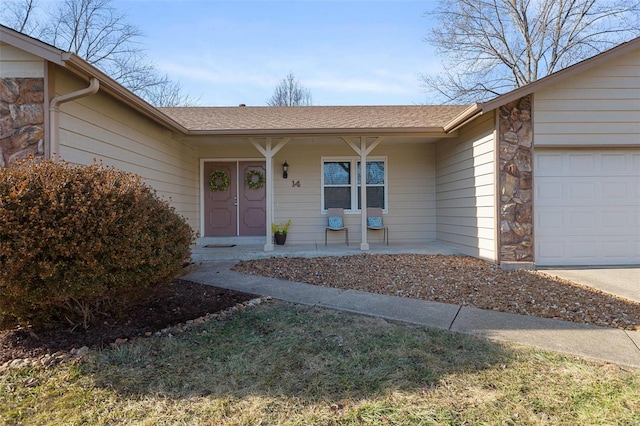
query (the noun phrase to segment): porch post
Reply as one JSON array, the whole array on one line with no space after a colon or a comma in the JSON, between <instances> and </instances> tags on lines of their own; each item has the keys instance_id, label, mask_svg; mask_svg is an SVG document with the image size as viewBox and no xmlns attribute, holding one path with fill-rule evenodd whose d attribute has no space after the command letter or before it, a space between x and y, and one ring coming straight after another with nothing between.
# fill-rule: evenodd
<instances>
[{"instance_id":1,"label":"porch post","mask_svg":"<svg viewBox=\"0 0 640 426\"><path fill-rule=\"evenodd\" d=\"M273 179L273 155L271 147L271 138L267 138L265 151L266 167L266 238L266 242L264 246L264 251L274 251L274 246L271 234L271 225L273 222L274 209L273 211L273 192L274 188Z\"/></svg>"},{"instance_id":2,"label":"porch post","mask_svg":"<svg viewBox=\"0 0 640 426\"><path fill-rule=\"evenodd\" d=\"M284 138L279 141L274 148L272 145L272 138L268 137L266 140L264 149L254 138L249 138L249 140L256 149L265 157L266 173L266 242L264 246L264 251L274 251L274 246L271 231L271 225L274 219L274 185L273 162L273 157L278 153L280 149L290 141L290 138Z\"/></svg>"},{"instance_id":3,"label":"porch post","mask_svg":"<svg viewBox=\"0 0 640 426\"><path fill-rule=\"evenodd\" d=\"M366 171L367 155L383 141L384 137L381 136L376 139L371 145L367 146L367 136L360 136L360 147L350 138L346 136L342 136L342 138L356 153L360 155L361 171L361 193L361 235L362 235L360 248L364 251L369 250L367 230L367 212L366 208L367 204L366 183Z\"/></svg>"},{"instance_id":4,"label":"porch post","mask_svg":"<svg viewBox=\"0 0 640 426\"><path fill-rule=\"evenodd\" d=\"M360 141L361 171L360 169L361 175L361 234L362 236L360 249L364 251L369 250L367 227L367 199L366 184L367 144L367 137L362 136Z\"/></svg>"}]
</instances>

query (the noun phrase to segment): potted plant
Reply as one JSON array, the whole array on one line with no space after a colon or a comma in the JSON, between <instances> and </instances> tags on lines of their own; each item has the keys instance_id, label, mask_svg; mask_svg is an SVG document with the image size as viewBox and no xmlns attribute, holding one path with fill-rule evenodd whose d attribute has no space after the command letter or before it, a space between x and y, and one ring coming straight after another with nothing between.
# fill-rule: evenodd
<instances>
[{"instance_id":1,"label":"potted plant","mask_svg":"<svg viewBox=\"0 0 640 426\"><path fill-rule=\"evenodd\" d=\"M285 243L288 230L291 224L291 218L285 224L280 224L272 223L271 228L272 232L274 236L275 243L278 245L284 245Z\"/></svg>"}]
</instances>

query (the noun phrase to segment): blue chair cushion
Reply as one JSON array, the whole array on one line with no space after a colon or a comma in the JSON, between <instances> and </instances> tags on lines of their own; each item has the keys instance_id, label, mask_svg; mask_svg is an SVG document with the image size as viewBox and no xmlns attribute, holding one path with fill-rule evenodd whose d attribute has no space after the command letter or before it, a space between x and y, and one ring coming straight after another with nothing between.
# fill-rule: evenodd
<instances>
[{"instance_id":1,"label":"blue chair cushion","mask_svg":"<svg viewBox=\"0 0 640 426\"><path fill-rule=\"evenodd\" d=\"M328 219L329 228L336 229L342 228L343 226L343 218L340 216L329 216Z\"/></svg>"},{"instance_id":2,"label":"blue chair cushion","mask_svg":"<svg viewBox=\"0 0 640 426\"><path fill-rule=\"evenodd\" d=\"M368 227L375 228L382 228L383 226L382 217L374 216L367 218L367 223Z\"/></svg>"}]
</instances>

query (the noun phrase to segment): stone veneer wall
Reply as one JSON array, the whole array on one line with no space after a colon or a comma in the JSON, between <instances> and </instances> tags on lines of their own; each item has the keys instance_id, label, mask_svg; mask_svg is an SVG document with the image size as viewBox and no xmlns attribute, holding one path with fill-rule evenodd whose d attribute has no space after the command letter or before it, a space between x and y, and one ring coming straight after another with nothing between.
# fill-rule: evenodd
<instances>
[{"instance_id":1,"label":"stone veneer wall","mask_svg":"<svg viewBox=\"0 0 640 426\"><path fill-rule=\"evenodd\" d=\"M532 157L533 133L531 115L531 96L526 96L501 107L499 111L499 126L498 130L499 144L499 185L500 203L499 207L500 223L499 262L534 262L533 233Z\"/></svg>"},{"instance_id":2,"label":"stone veneer wall","mask_svg":"<svg viewBox=\"0 0 640 426\"><path fill-rule=\"evenodd\" d=\"M29 156L44 157L44 78L1 78L0 83L0 167L7 167L14 161L26 158Z\"/></svg>"}]
</instances>

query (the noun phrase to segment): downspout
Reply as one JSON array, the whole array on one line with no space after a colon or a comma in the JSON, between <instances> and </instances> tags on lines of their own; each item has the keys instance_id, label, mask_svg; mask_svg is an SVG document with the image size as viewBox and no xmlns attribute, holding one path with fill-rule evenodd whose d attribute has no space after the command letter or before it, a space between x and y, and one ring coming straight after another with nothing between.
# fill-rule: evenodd
<instances>
[{"instance_id":1,"label":"downspout","mask_svg":"<svg viewBox=\"0 0 640 426\"><path fill-rule=\"evenodd\" d=\"M51 158L57 161L60 155L59 150L59 120L60 104L98 93L100 84L98 79L91 77L89 87L63 95L57 96L51 99L49 107L49 138L50 154Z\"/></svg>"}]
</instances>

